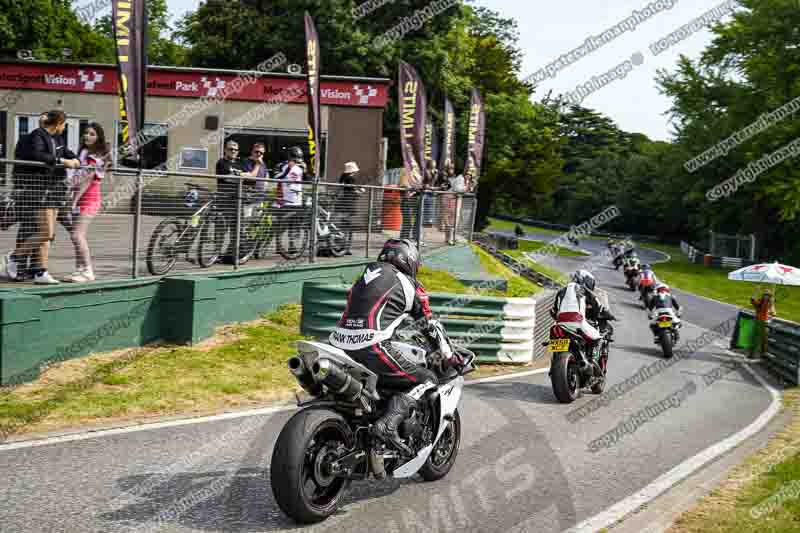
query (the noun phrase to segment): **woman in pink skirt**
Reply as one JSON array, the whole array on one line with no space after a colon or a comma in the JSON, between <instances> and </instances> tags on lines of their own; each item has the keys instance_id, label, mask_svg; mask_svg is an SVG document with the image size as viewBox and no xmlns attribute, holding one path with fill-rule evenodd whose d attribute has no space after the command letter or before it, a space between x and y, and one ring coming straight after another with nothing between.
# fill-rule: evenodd
<instances>
[{"instance_id":1,"label":"woman in pink skirt","mask_svg":"<svg viewBox=\"0 0 800 533\"><path fill-rule=\"evenodd\" d=\"M102 125L93 122L89 124L84 134L83 143L79 151L79 157L82 169L76 174L76 192L73 203L73 212L76 216L71 235L72 241L75 247L76 263L76 271L67 280L74 282L81 282L94 281L95 277L87 239L88 228L101 207L101 182L106 174L104 170L110 166L110 154Z\"/></svg>"}]
</instances>

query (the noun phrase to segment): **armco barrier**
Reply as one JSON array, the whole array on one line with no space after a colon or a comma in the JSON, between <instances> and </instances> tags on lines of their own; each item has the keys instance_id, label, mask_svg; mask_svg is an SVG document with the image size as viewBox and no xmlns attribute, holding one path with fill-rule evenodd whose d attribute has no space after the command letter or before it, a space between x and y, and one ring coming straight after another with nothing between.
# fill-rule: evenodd
<instances>
[{"instance_id":1,"label":"armco barrier","mask_svg":"<svg viewBox=\"0 0 800 533\"><path fill-rule=\"evenodd\" d=\"M550 289L557 289L562 286L555 280L545 275L534 270L526 264L499 250L484 240L477 240L476 243L479 247L500 261L518 274L542 287Z\"/></svg>"},{"instance_id":2,"label":"armco barrier","mask_svg":"<svg viewBox=\"0 0 800 533\"><path fill-rule=\"evenodd\" d=\"M551 223L544 221L528 218L520 218L497 214L493 214L492 217L502 220L553 230L561 230L567 232L573 227L568 225ZM659 242L663 240L656 236L634 234L626 232L615 232L593 231L589 235L601 237L612 237L623 234L628 236L634 240L646 242Z\"/></svg>"},{"instance_id":3,"label":"armco barrier","mask_svg":"<svg viewBox=\"0 0 800 533\"><path fill-rule=\"evenodd\" d=\"M524 363L532 361L534 352L534 333L536 322L536 301L528 298L503 298L443 293L430 293L430 302L433 313L441 321L453 342L474 351L481 362ZM303 287L301 333L325 341L341 318L345 308L349 285L340 285L306 282ZM410 332L410 323L405 323L400 330Z\"/></svg>"},{"instance_id":4,"label":"armco barrier","mask_svg":"<svg viewBox=\"0 0 800 533\"><path fill-rule=\"evenodd\" d=\"M793 384L800 384L800 325L791 323L777 319L773 319L768 324L768 346L765 359L772 370Z\"/></svg>"},{"instance_id":5,"label":"armco barrier","mask_svg":"<svg viewBox=\"0 0 800 533\"><path fill-rule=\"evenodd\" d=\"M731 257L724 257L710 256L710 262L708 266L716 268L729 269L736 269L755 264L757 263L746 259ZM687 257L690 262L697 264L705 264L707 253L699 249L687 242L681 241L680 246L682 251Z\"/></svg>"},{"instance_id":6,"label":"armco barrier","mask_svg":"<svg viewBox=\"0 0 800 533\"><path fill-rule=\"evenodd\" d=\"M778 319L773 319L768 322L768 341L767 352L763 357L770 371L795 385L800 384L800 324L790 322ZM744 317L754 320L756 316L752 311L740 310L737 317L737 321L732 336L730 344L731 349L737 348L740 328L740 321Z\"/></svg>"},{"instance_id":7,"label":"armco barrier","mask_svg":"<svg viewBox=\"0 0 800 533\"><path fill-rule=\"evenodd\" d=\"M550 310L556 297L557 291L551 289L537 295L536 302L536 313L537 319L534 332L534 361L547 355L548 351L548 347L541 344L549 339L550 329L555 322L550 315Z\"/></svg>"}]
</instances>

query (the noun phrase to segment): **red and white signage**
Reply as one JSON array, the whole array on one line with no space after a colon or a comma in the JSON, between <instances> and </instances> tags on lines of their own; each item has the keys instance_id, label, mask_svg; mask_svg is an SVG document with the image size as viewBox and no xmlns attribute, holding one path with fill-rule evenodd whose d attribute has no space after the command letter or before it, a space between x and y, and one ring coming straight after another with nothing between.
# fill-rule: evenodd
<instances>
[{"instance_id":1,"label":"red and white signage","mask_svg":"<svg viewBox=\"0 0 800 533\"><path fill-rule=\"evenodd\" d=\"M209 72L173 71L149 69L147 94L153 96L198 98L207 97L221 97L227 93L226 99L241 101L306 103L306 82L299 78L261 77L250 83L247 77ZM108 94L117 94L118 79L115 66L91 67L9 63L0 63L0 89L48 90ZM329 105L384 108L388 102L388 84L371 82L327 81L323 79L321 85L321 104Z\"/></svg>"}]
</instances>

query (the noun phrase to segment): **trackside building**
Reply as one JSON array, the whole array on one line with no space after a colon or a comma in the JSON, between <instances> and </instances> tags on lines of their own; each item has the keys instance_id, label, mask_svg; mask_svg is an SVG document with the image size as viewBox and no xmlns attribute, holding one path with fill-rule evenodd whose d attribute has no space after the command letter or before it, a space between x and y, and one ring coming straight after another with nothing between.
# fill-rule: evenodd
<instances>
[{"instance_id":1,"label":"trackside building","mask_svg":"<svg viewBox=\"0 0 800 533\"><path fill-rule=\"evenodd\" d=\"M305 76L228 70L151 66L148 71L144 158L146 169L167 163L170 170L213 174L216 161L222 156L224 140L233 139L239 143L242 157L247 157L254 142L266 144L266 160L271 168L282 160L285 147L297 145L307 151L307 103ZM38 127L38 115L43 111L61 108L67 115L66 142L76 153L83 130L92 121L102 124L115 155L120 142L118 83L116 66L105 64L54 63L31 61L0 61L0 157L13 158L15 145L19 137ZM385 164L385 142L383 138L383 115L388 99L389 79L321 76L321 174L326 181L337 181L346 161L358 161L365 184L380 184ZM230 83L240 85L242 76L252 80L237 91L230 91ZM213 98L228 86L224 100ZM200 98L211 105L198 106ZM200 111L186 112L193 107Z\"/></svg>"}]
</instances>

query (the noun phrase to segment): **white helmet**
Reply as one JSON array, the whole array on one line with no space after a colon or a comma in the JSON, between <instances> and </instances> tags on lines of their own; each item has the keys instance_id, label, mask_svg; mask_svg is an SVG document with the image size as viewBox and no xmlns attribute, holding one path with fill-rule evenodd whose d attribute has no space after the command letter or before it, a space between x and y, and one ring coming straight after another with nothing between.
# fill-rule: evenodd
<instances>
[{"instance_id":1,"label":"white helmet","mask_svg":"<svg viewBox=\"0 0 800 533\"><path fill-rule=\"evenodd\" d=\"M572 276L572 281L584 287L590 291L594 291L596 285L596 281L592 273L586 270L577 270Z\"/></svg>"}]
</instances>

